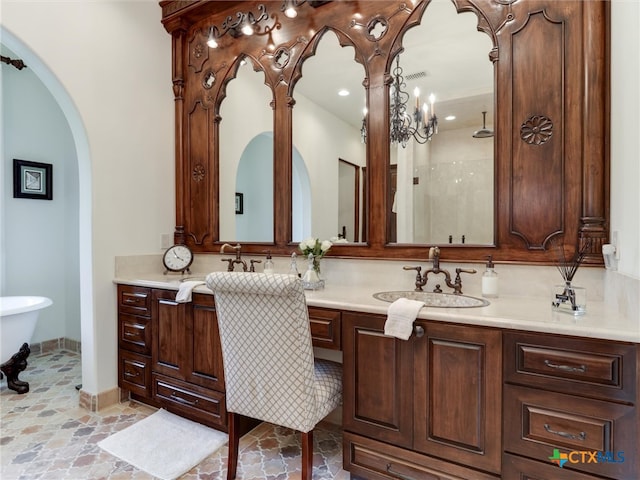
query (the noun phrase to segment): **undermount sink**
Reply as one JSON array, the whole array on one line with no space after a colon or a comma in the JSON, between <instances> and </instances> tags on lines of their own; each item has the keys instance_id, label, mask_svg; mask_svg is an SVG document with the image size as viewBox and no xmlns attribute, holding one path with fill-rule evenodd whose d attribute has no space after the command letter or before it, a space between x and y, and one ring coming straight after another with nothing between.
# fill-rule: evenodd
<instances>
[{"instance_id":1,"label":"undermount sink","mask_svg":"<svg viewBox=\"0 0 640 480\"><path fill-rule=\"evenodd\" d=\"M194 276L192 277L185 277L181 278L180 282L195 281L206 281L206 278L204 277L200 277Z\"/></svg>"},{"instance_id":2,"label":"undermount sink","mask_svg":"<svg viewBox=\"0 0 640 480\"><path fill-rule=\"evenodd\" d=\"M426 306L430 307L451 308L468 308L488 306L490 304L487 300L480 298L464 295L458 295L454 294L414 291L387 291L373 294L376 299L388 302L393 302L400 298L405 298L424 302Z\"/></svg>"}]
</instances>

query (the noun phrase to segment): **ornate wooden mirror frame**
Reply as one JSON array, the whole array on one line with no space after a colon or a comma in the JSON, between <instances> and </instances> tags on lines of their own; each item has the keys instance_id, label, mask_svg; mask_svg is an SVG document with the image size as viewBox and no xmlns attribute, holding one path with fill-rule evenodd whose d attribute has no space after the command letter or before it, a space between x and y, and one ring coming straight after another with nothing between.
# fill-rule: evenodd
<instances>
[{"instance_id":1,"label":"ornate wooden mirror frame","mask_svg":"<svg viewBox=\"0 0 640 480\"><path fill-rule=\"evenodd\" d=\"M330 251L334 256L426 259L428 245L388 245L386 228L389 151L389 71L396 54L401 51L403 33L418 24L429 0L374 2L306 2L299 7L296 19L289 19L280 11L281 2L180 1L161 1L162 22L172 37L176 135L176 241L187 243L197 253L218 252L218 156L219 110L227 82L235 76L236 59L246 55L264 72L267 86L273 91L274 143L274 191L287 194L274 194L274 244L243 244L243 251L257 253L269 248L273 253L288 254L298 245L291 243L292 111L295 106L294 91L304 60L313 54L318 39L328 28L356 51L355 59L365 67L368 100L367 151L367 245L343 245ZM491 246L442 246L444 259L459 261L482 261L487 254L502 262L551 264L557 259L552 244L559 241L569 255L586 242L590 247L586 262L602 264L601 245L607 241L609 209L609 6L607 1L515 0L451 0L459 12L472 12L478 17L477 28L491 37L494 47L490 54L495 74L495 244ZM231 27L242 12L252 12L253 20L266 12L256 24L258 35L244 36ZM210 49L206 42L215 25L219 48ZM382 22L387 27L383 34L370 34Z\"/></svg>"}]
</instances>

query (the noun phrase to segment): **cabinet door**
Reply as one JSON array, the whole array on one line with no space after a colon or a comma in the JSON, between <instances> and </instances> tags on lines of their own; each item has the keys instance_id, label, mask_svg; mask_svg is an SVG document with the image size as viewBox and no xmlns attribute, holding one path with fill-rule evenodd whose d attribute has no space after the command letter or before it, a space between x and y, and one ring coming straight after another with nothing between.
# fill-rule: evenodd
<instances>
[{"instance_id":1,"label":"cabinet door","mask_svg":"<svg viewBox=\"0 0 640 480\"><path fill-rule=\"evenodd\" d=\"M482 470L499 473L501 463L501 333L495 330L448 324L420 323L425 329L426 333L423 337L415 339L414 372L414 449L432 455L462 463Z\"/></svg>"},{"instance_id":2,"label":"cabinet door","mask_svg":"<svg viewBox=\"0 0 640 480\"><path fill-rule=\"evenodd\" d=\"M383 335L386 316L345 312L343 316L343 393L344 397L343 414L343 426L344 430L370 437L399 446L411 447L412 438L412 414L411 410L413 390L412 383L412 370L413 340L404 341Z\"/></svg>"},{"instance_id":3,"label":"cabinet door","mask_svg":"<svg viewBox=\"0 0 640 480\"><path fill-rule=\"evenodd\" d=\"M152 355L153 371L178 379L186 380L185 364L187 357L188 339L192 334L189 323L186 318L186 304L180 304L175 301L176 292L168 290L152 290L152 318L153 326L152 330L153 344Z\"/></svg>"},{"instance_id":4,"label":"cabinet door","mask_svg":"<svg viewBox=\"0 0 640 480\"><path fill-rule=\"evenodd\" d=\"M214 299L213 295L194 294L192 303L188 311L187 323L190 324L188 329L192 331L192 336L188 339L187 351L189 356L187 380L192 383L222 392L224 391L224 378L222 354L217 319L214 304Z\"/></svg>"}]
</instances>

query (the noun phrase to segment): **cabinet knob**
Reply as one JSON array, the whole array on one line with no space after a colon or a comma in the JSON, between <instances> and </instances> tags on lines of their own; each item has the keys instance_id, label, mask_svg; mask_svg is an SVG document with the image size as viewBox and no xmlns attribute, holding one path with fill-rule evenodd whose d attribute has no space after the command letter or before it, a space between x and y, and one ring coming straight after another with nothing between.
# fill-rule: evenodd
<instances>
[{"instance_id":1,"label":"cabinet knob","mask_svg":"<svg viewBox=\"0 0 640 480\"><path fill-rule=\"evenodd\" d=\"M424 336L425 332L424 328L422 326L418 325L417 324L414 328L414 331L417 338L421 338Z\"/></svg>"}]
</instances>

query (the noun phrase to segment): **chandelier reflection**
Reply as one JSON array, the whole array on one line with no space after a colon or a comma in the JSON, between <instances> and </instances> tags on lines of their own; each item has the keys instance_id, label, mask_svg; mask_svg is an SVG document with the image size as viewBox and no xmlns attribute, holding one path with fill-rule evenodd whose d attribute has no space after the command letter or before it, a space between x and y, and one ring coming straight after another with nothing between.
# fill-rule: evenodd
<instances>
[{"instance_id":1,"label":"chandelier reflection","mask_svg":"<svg viewBox=\"0 0 640 480\"><path fill-rule=\"evenodd\" d=\"M403 75L403 70L400 66L399 54L396 59L396 65L392 72L393 81L390 91L390 141L395 144L400 143L404 148L412 137L419 143L423 144L432 139L433 135L438 133L438 121L434 111L435 97L433 93L429 97L429 105L425 102L420 106L420 92L418 88L414 89L415 103L413 114L408 114L410 95L405 91L406 85Z\"/></svg>"}]
</instances>

